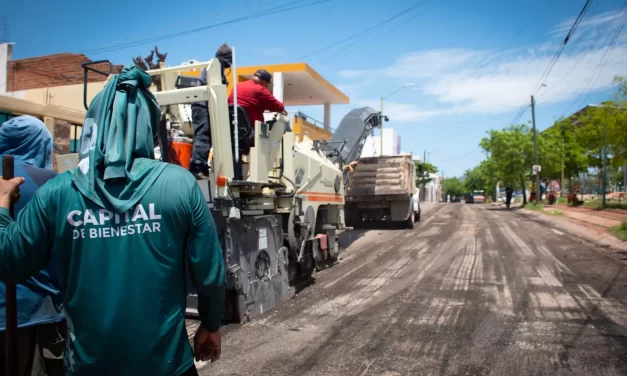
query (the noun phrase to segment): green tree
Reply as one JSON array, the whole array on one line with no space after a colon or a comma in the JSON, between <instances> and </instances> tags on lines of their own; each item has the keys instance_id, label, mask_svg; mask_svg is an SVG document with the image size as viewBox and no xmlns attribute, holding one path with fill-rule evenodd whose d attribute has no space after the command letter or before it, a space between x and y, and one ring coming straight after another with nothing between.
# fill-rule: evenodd
<instances>
[{"instance_id":1,"label":"green tree","mask_svg":"<svg viewBox=\"0 0 627 376\"><path fill-rule=\"evenodd\" d=\"M513 188L520 184L520 188L525 191L527 178L530 173L533 162L533 136L528 126L524 125L513 125L502 130L492 130L488 132L488 136L481 140L480 145L488 154L488 161L483 167L484 187L486 186L486 177L488 170L493 179L492 182L499 181L506 186L510 186ZM526 203L526 198L523 194L524 203Z\"/></svg>"},{"instance_id":2,"label":"green tree","mask_svg":"<svg viewBox=\"0 0 627 376\"><path fill-rule=\"evenodd\" d=\"M464 184L459 178L455 177L451 178L447 178L443 180L444 190L446 195L455 196L462 196L466 192Z\"/></svg>"},{"instance_id":3,"label":"green tree","mask_svg":"<svg viewBox=\"0 0 627 376\"><path fill-rule=\"evenodd\" d=\"M564 174L565 178L569 181L572 190L572 178L587 170L588 163L588 159L585 147L580 144L577 134L577 128L569 119L559 119L554 125L543 132L540 136L540 157L542 168L541 177L546 180L551 179L561 179L563 160Z\"/></svg>"},{"instance_id":4,"label":"green tree","mask_svg":"<svg viewBox=\"0 0 627 376\"><path fill-rule=\"evenodd\" d=\"M464 180L465 192L470 193L477 191L482 190L491 196L495 199L494 195L496 186L498 179L493 165L489 158L483 161L477 166L464 172Z\"/></svg>"},{"instance_id":5,"label":"green tree","mask_svg":"<svg viewBox=\"0 0 627 376\"><path fill-rule=\"evenodd\" d=\"M478 190L483 190L485 186L485 179L482 173L480 166L477 166L473 168L466 170L464 174L465 179L464 182L466 192L470 192Z\"/></svg>"},{"instance_id":6,"label":"green tree","mask_svg":"<svg viewBox=\"0 0 627 376\"><path fill-rule=\"evenodd\" d=\"M423 187L427 184L433 180L432 175L437 174L438 170L436 166L430 163L426 162L422 163L418 161L415 161L416 177L416 185L419 187ZM423 171L420 175L419 166L422 165Z\"/></svg>"}]
</instances>

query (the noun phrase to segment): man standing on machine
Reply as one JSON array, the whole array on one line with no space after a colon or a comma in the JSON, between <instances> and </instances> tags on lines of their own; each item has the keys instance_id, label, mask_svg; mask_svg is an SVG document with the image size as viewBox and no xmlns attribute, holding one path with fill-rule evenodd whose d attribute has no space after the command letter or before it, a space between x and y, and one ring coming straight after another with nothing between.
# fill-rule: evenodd
<instances>
[{"instance_id":1,"label":"man standing on machine","mask_svg":"<svg viewBox=\"0 0 627 376\"><path fill-rule=\"evenodd\" d=\"M194 131L194 136L192 154L189 170L198 178L208 177L209 173L208 162L208 157L212 142L211 137L208 102L195 102L191 104L192 118L192 123ZM219 60L222 66L222 83L227 86L229 83L225 76L224 69L231 68L232 62L232 49L227 43L220 46L214 57ZM206 79L206 67L201 70L198 82L198 86L203 86L207 84Z\"/></svg>"}]
</instances>

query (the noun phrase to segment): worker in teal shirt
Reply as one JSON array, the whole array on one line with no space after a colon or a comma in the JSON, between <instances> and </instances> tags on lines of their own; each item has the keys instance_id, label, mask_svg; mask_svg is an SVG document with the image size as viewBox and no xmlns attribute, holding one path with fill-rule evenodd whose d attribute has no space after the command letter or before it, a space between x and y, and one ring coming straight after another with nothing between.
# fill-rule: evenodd
<instances>
[{"instance_id":1,"label":"worker in teal shirt","mask_svg":"<svg viewBox=\"0 0 627 376\"><path fill-rule=\"evenodd\" d=\"M220 325L224 310L225 265L214 222L195 178L186 169L154 160L154 141L160 118L160 109L148 89L152 79L144 72L133 65L114 77L91 103L84 122L79 167L62 174L44 184L14 222L8 214L9 201L19 189L20 178L0 182L0 280L22 279L34 274L46 264L53 246L57 250L58 273L63 292L68 331L65 363L67 375L196 375L193 359L216 361L220 356ZM189 345L184 319L186 300L185 271L187 265L198 293L201 324L195 336L194 353Z\"/></svg>"}]
</instances>

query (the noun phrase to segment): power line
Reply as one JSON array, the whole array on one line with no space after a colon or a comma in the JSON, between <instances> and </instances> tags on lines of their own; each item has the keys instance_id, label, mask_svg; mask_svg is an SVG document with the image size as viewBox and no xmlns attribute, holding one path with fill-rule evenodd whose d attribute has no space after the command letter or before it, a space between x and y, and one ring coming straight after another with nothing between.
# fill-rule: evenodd
<instances>
[{"instance_id":1,"label":"power line","mask_svg":"<svg viewBox=\"0 0 627 376\"><path fill-rule=\"evenodd\" d=\"M583 18L592 3L592 0L587 0L579 14L570 29L560 47L549 64L549 65L532 91L532 95L536 94L545 82L560 57L572 35Z\"/></svg>"},{"instance_id":2,"label":"power line","mask_svg":"<svg viewBox=\"0 0 627 376\"><path fill-rule=\"evenodd\" d=\"M579 99L583 97L583 100L580 102L579 107L583 106L592 88L600 76L609 58L618 38L622 32L624 26L627 19L627 0L623 9L623 15L621 23L616 33L605 50L597 66L593 72L585 86L585 88L582 94L578 95L575 99L563 113L560 117L563 117L579 100ZM615 21L619 19L620 18L615 18Z\"/></svg>"},{"instance_id":3,"label":"power line","mask_svg":"<svg viewBox=\"0 0 627 376\"><path fill-rule=\"evenodd\" d=\"M569 70L568 72L555 81L559 83L564 81L581 63L584 59L580 58L575 60L576 61ZM604 35L599 34L593 43L592 47L584 50L580 55L584 54L591 51L595 51L600 43ZM612 23L608 28L610 31L620 18L619 16L612 19ZM536 98L546 95L551 89L555 88L554 84L553 86L548 87L541 95L537 95ZM565 86L569 86L567 82Z\"/></svg>"},{"instance_id":4,"label":"power line","mask_svg":"<svg viewBox=\"0 0 627 376\"><path fill-rule=\"evenodd\" d=\"M606 52L602 58L600 63L598 67L598 73L592 84L587 86L586 94L582 101L581 100L580 107L584 104L590 93L592 89L600 77L609 59L619 37L625 25L627 18L627 7L624 11L625 15L623 17L622 21L618 30L607 49L606 48ZM591 78L594 77L594 72L593 75Z\"/></svg>"},{"instance_id":5,"label":"power line","mask_svg":"<svg viewBox=\"0 0 627 376\"><path fill-rule=\"evenodd\" d=\"M444 160L440 160L440 162L449 162L461 159L466 157L475 153L481 149L481 147L480 146L463 155L453 158Z\"/></svg>"},{"instance_id":6,"label":"power line","mask_svg":"<svg viewBox=\"0 0 627 376\"><path fill-rule=\"evenodd\" d=\"M560 47L554 56L551 60L532 91L532 95L535 95L544 85L545 80L547 79L553 68L560 57L567 44L577 27L580 23L592 3L592 0L587 0L579 14L573 23L570 29ZM524 104L517 113L510 124L514 124L519 121L530 106L528 104Z\"/></svg>"},{"instance_id":7,"label":"power line","mask_svg":"<svg viewBox=\"0 0 627 376\"><path fill-rule=\"evenodd\" d=\"M358 46L356 41L348 45L337 52L335 56L327 60L327 63L336 60L341 57L346 55L342 55L342 53L348 50L350 52L354 52L366 46L376 43L377 42L363 43ZM404 26L418 18L424 15L426 13L418 13L412 17L388 30L379 36L384 36L389 34L394 31ZM424 6L432 0L427 0L418 6ZM351 47L357 47L352 49Z\"/></svg>"},{"instance_id":8,"label":"power line","mask_svg":"<svg viewBox=\"0 0 627 376\"><path fill-rule=\"evenodd\" d=\"M85 53L115 46L125 43L130 43L137 39L138 37L143 36L153 35L157 32L162 32L163 30L172 29L179 26L188 26L197 21L206 21L209 16L216 16L224 14L224 13L236 11L240 9L249 7L254 5L254 4L263 2L267 0L253 0L243 4L205 13L201 16L191 18L187 18L183 21L164 25L160 25L143 33L135 33L129 36L105 43L91 50L85 52Z\"/></svg>"},{"instance_id":9,"label":"power line","mask_svg":"<svg viewBox=\"0 0 627 376\"><path fill-rule=\"evenodd\" d=\"M307 0L298 0L249 15L217 23L183 31L163 35L156 37L143 39L102 48L84 52L84 54L92 54L113 51L145 44L157 42L182 36L226 25L277 14L325 3L332 1L330 0L320 0L304 4L303 3Z\"/></svg>"},{"instance_id":10,"label":"power line","mask_svg":"<svg viewBox=\"0 0 627 376\"><path fill-rule=\"evenodd\" d=\"M410 12L415 9L421 6L427 2L422 2L422 3L414 5L391 17L375 25L361 31L339 41L328 45L320 49L310 53L302 57L298 58L298 60L303 60L321 52L325 51L339 45L352 40L356 38L380 27L397 19L405 14Z\"/></svg>"}]
</instances>

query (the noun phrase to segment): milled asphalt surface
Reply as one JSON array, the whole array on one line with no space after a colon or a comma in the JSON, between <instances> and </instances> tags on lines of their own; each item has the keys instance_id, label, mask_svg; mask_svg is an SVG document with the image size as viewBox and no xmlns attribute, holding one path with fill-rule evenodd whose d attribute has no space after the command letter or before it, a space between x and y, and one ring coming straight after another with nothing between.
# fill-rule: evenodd
<instances>
[{"instance_id":1,"label":"milled asphalt surface","mask_svg":"<svg viewBox=\"0 0 627 376\"><path fill-rule=\"evenodd\" d=\"M413 230L387 230L353 231L354 238L339 264L317 275L315 283L279 309L249 323L223 328L222 358L214 364L198 364L200 375L386 375L627 375L627 267L600 250L591 248L563 234L499 207L467 204L439 204L423 216L423 221ZM188 329L192 335L195 324L189 320Z\"/></svg>"}]
</instances>

